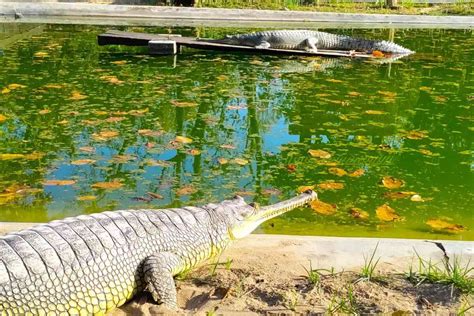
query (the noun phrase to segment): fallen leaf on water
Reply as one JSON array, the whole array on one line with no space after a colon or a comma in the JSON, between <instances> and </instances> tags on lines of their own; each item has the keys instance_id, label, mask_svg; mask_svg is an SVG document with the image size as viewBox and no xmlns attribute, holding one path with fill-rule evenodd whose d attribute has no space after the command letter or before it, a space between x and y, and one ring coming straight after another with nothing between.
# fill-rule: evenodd
<instances>
[{"instance_id":1,"label":"fallen leaf on water","mask_svg":"<svg viewBox=\"0 0 474 316\"><path fill-rule=\"evenodd\" d=\"M316 149L318 150L311 149L307 151L311 156L316 158L327 159L331 158L331 154L329 152L322 150Z\"/></svg>"},{"instance_id":2,"label":"fallen leaf on water","mask_svg":"<svg viewBox=\"0 0 474 316\"><path fill-rule=\"evenodd\" d=\"M76 200L81 201L92 201L97 199L97 197L92 195L86 195L84 196L80 196L76 197Z\"/></svg>"},{"instance_id":3,"label":"fallen leaf on water","mask_svg":"<svg viewBox=\"0 0 474 316\"><path fill-rule=\"evenodd\" d=\"M82 94L78 91L73 91L70 97L68 98L71 100L76 100L74 101L86 99L87 97L87 96Z\"/></svg>"},{"instance_id":4,"label":"fallen leaf on water","mask_svg":"<svg viewBox=\"0 0 474 316\"><path fill-rule=\"evenodd\" d=\"M427 86L423 86L419 87L420 92L421 91L425 91L428 92L432 91L432 88Z\"/></svg>"},{"instance_id":5,"label":"fallen leaf on water","mask_svg":"<svg viewBox=\"0 0 474 316\"><path fill-rule=\"evenodd\" d=\"M105 189L117 189L122 187L124 185L118 180L113 180L115 181L105 182L98 182L91 185L92 188Z\"/></svg>"},{"instance_id":6,"label":"fallen leaf on water","mask_svg":"<svg viewBox=\"0 0 474 316\"><path fill-rule=\"evenodd\" d=\"M365 170L363 169L358 169L354 171L353 172L348 174L349 177L359 177L365 174Z\"/></svg>"},{"instance_id":7,"label":"fallen leaf on water","mask_svg":"<svg viewBox=\"0 0 474 316\"><path fill-rule=\"evenodd\" d=\"M193 187L189 185L188 186L184 186L178 189L177 188L176 194L179 195L188 195L197 192L197 190Z\"/></svg>"},{"instance_id":8,"label":"fallen leaf on water","mask_svg":"<svg viewBox=\"0 0 474 316\"><path fill-rule=\"evenodd\" d=\"M387 198L393 199L397 199L408 198L416 194L416 192L408 191L401 191L397 192L385 192L384 195Z\"/></svg>"},{"instance_id":9,"label":"fallen leaf on water","mask_svg":"<svg viewBox=\"0 0 474 316\"><path fill-rule=\"evenodd\" d=\"M75 160L70 163L73 165L83 165L92 164L96 162L96 160L90 159L81 159L79 160Z\"/></svg>"},{"instance_id":10,"label":"fallen leaf on water","mask_svg":"<svg viewBox=\"0 0 474 316\"><path fill-rule=\"evenodd\" d=\"M21 159L25 157L25 155L23 154L0 154L0 160L10 160Z\"/></svg>"},{"instance_id":11,"label":"fallen leaf on water","mask_svg":"<svg viewBox=\"0 0 474 316\"><path fill-rule=\"evenodd\" d=\"M354 97L362 95L361 94L361 93L354 91L352 91L348 93L348 95Z\"/></svg>"},{"instance_id":12,"label":"fallen leaf on water","mask_svg":"<svg viewBox=\"0 0 474 316\"><path fill-rule=\"evenodd\" d=\"M396 97L397 93L388 91L382 91L378 90L380 91L376 91L380 94L384 96L389 98L393 98Z\"/></svg>"},{"instance_id":13,"label":"fallen leaf on water","mask_svg":"<svg viewBox=\"0 0 474 316\"><path fill-rule=\"evenodd\" d=\"M371 115L383 115L388 113L383 111L377 110L366 110L365 113Z\"/></svg>"},{"instance_id":14,"label":"fallen leaf on water","mask_svg":"<svg viewBox=\"0 0 474 316\"><path fill-rule=\"evenodd\" d=\"M381 58L385 56L384 53L378 50L374 50L372 53L372 57L373 56L377 58Z\"/></svg>"},{"instance_id":15,"label":"fallen leaf on water","mask_svg":"<svg viewBox=\"0 0 474 316\"><path fill-rule=\"evenodd\" d=\"M331 79L326 79L326 81L333 83L340 83L344 82L341 80L335 79L329 78Z\"/></svg>"},{"instance_id":16,"label":"fallen leaf on water","mask_svg":"<svg viewBox=\"0 0 474 316\"><path fill-rule=\"evenodd\" d=\"M349 210L349 214L354 218L361 219L368 219L369 217L369 213L359 208L355 207Z\"/></svg>"},{"instance_id":17,"label":"fallen leaf on water","mask_svg":"<svg viewBox=\"0 0 474 316\"><path fill-rule=\"evenodd\" d=\"M420 196L421 195L415 194L411 196L410 199L411 201L416 202L424 202L424 199Z\"/></svg>"},{"instance_id":18,"label":"fallen leaf on water","mask_svg":"<svg viewBox=\"0 0 474 316\"><path fill-rule=\"evenodd\" d=\"M427 137L427 133L423 131L420 131L415 130L407 132L406 137L409 139L416 140L421 139Z\"/></svg>"},{"instance_id":19,"label":"fallen leaf on water","mask_svg":"<svg viewBox=\"0 0 474 316\"><path fill-rule=\"evenodd\" d=\"M64 88L64 85L60 84L48 84L44 86L44 88L53 89L60 89Z\"/></svg>"},{"instance_id":20,"label":"fallen leaf on water","mask_svg":"<svg viewBox=\"0 0 474 316\"><path fill-rule=\"evenodd\" d=\"M220 158L217 158L217 160L220 165L224 165L228 163L228 159L222 157L218 157Z\"/></svg>"},{"instance_id":21,"label":"fallen leaf on water","mask_svg":"<svg viewBox=\"0 0 474 316\"><path fill-rule=\"evenodd\" d=\"M420 149L419 152L424 155L431 156L433 155L433 152L429 151L431 150L424 149Z\"/></svg>"},{"instance_id":22,"label":"fallen leaf on water","mask_svg":"<svg viewBox=\"0 0 474 316\"><path fill-rule=\"evenodd\" d=\"M129 61L125 60L121 60L117 61L112 61L111 64L119 65L123 65L127 63Z\"/></svg>"},{"instance_id":23,"label":"fallen leaf on water","mask_svg":"<svg viewBox=\"0 0 474 316\"><path fill-rule=\"evenodd\" d=\"M382 183L384 186L385 187L389 189L396 189L401 187L404 186L404 181L400 179L395 178L390 176L386 176L382 178Z\"/></svg>"},{"instance_id":24,"label":"fallen leaf on water","mask_svg":"<svg viewBox=\"0 0 474 316\"><path fill-rule=\"evenodd\" d=\"M224 144L219 146L221 147L219 148L228 149L233 149L237 148L233 145L229 144Z\"/></svg>"},{"instance_id":25,"label":"fallen leaf on water","mask_svg":"<svg viewBox=\"0 0 474 316\"><path fill-rule=\"evenodd\" d=\"M79 147L79 150L84 152L93 153L95 152L95 148L89 146L85 146L83 147Z\"/></svg>"},{"instance_id":26,"label":"fallen leaf on water","mask_svg":"<svg viewBox=\"0 0 474 316\"><path fill-rule=\"evenodd\" d=\"M194 156L202 154L201 153L201 151L197 149L191 149L187 151L187 153Z\"/></svg>"},{"instance_id":27,"label":"fallen leaf on water","mask_svg":"<svg viewBox=\"0 0 474 316\"><path fill-rule=\"evenodd\" d=\"M194 142L193 141L192 139L184 136L176 136L175 138L175 142L186 144Z\"/></svg>"},{"instance_id":28,"label":"fallen leaf on water","mask_svg":"<svg viewBox=\"0 0 474 316\"><path fill-rule=\"evenodd\" d=\"M35 53L34 52L34 57L42 58L47 57L50 55L46 52L40 51Z\"/></svg>"},{"instance_id":29,"label":"fallen leaf on water","mask_svg":"<svg viewBox=\"0 0 474 316\"><path fill-rule=\"evenodd\" d=\"M109 123L114 123L119 122L125 119L124 117L110 117L105 120L105 121Z\"/></svg>"},{"instance_id":30,"label":"fallen leaf on water","mask_svg":"<svg viewBox=\"0 0 474 316\"><path fill-rule=\"evenodd\" d=\"M76 183L76 181L74 180L47 180L42 183L42 184L46 186L63 186L72 185Z\"/></svg>"},{"instance_id":31,"label":"fallen leaf on water","mask_svg":"<svg viewBox=\"0 0 474 316\"><path fill-rule=\"evenodd\" d=\"M225 75L221 75L217 76L217 79L220 81L224 81L229 79L229 77Z\"/></svg>"},{"instance_id":32,"label":"fallen leaf on water","mask_svg":"<svg viewBox=\"0 0 474 316\"><path fill-rule=\"evenodd\" d=\"M125 81L119 80L116 76L110 75L104 75L106 76L102 76L99 78L110 83L115 84L121 84Z\"/></svg>"},{"instance_id":33,"label":"fallen leaf on water","mask_svg":"<svg viewBox=\"0 0 474 316\"><path fill-rule=\"evenodd\" d=\"M98 133L96 133L92 134L92 137L96 140L103 141L101 140L105 140L116 137L120 134L116 131L110 130L103 130Z\"/></svg>"},{"instance_id":34,"label":"fallen leaf on water","mask_svg":"<svg viewBox=\"0 0 474 316\"><path fill-rule=\"evenodd\" d=\"M138 133L143 136L156 137L160 136L163 133L160 131L153 130L147 129L142 129L138 130Z\"/></svg>"},{"instance_id":35,"label":"fallen leaf on water","mask_svg":"<svg viewBox=\"0 0 474 316\"><path fill-rule=\"evenodd\" d=\"M286 168L288 171L288 172L292 173L290 172L295 172L297 168L298 167L294 164L288 164L286 167Z\"/></svg>"},{"instance_id":36,"label":"fallen leaf on water","mask_svg":"<svg viewBox=\"0 0 474 316\"><path fill-rule=\"evenodd\" d=\"M44 115L52 112L50 111L52 110L46 109L42 109L44 110L40 110L38 113L41 115Z\"/></svg>"},{"instance_id":37,"label":"fallen leaf on water","mask_svg":"<svg viewBox=\"0 0 474 316\"><path fill-rule=\"evenodd\" d=\"M324 215L331 215L335 213L337 209L338 208L334 205L329 204L321 201L319 200L315 200L310 203L311 208L312 208L316 213Z\"/></svg>"},{"instance_id":38,"label":"fallen leaf on water","mask_svg":"<svg viewBox=\"0 0 474 316\"><path fill-rule=\"evenodd\" d=\"M174 100L169 101L176 107L193 107L197 106L197 103L195 102L180 101Z\"/></svg>"},{"instance_id":39,"label":"fallen leaf on water","mask_svg":"<svg viewBox=\"0 0 474 316\"><path fill-rule=\"evenodd\" d=\"M1 123L5 121L6 121L7 117L1 114L0 115L0 123Z\"/></svg>"},{"instance_id":40,"label":"fallen leaf on water","mask_svg":"<svg viewBox=\"0 0 474 316\"><path fill-rule=\"evenodd\" d=\"M146 109L129 110L131 111L127 112L129 115L136 116L143 116L144 114L149 112L149 108L144 108ZM121 112L116 112L119 113ZM119 115L118 113L117 115Z\"/></svg>"},{"instance_id":41,"label":"fallen leaf on water","mask_svg":"<svg viewBox=\"0 0 474 316\"><path fill-rule=\"evenodd\" d=\"M248 164L250 162L246 159L240 158L234 158L233 161L235 163L243 166Z\"/></svg>"},{"instance_id":42,"label":"fallen leaf on water","mask_svg":"<svg viewBox=\"0 0 474 316\"><path fill-rule=\"evenodd\" d=\"M343 170L345 169L334 167L328 169L329 173L336 175L340 177L346 175L347 175L347 171Z\"/></svg>"},{"instance_id":43,"label":"fallen leaf on water","mask_svg":"<svg viewBox=\"0 0 474 316\"><path fill-rule=\"evenodd\" d=\"M7 94L11 92L11 90L5 87L5 88L2 89L1 93L3 94Z\"/></svg>"},{"instance_id":44,"label":"fallen leaf on water","mask_svg":"<svg viewBox=\"0 0 474 316\"><path fill-rule=\"evenodd\" d=\"M465 230L465 227L461 225L452 223L443 219L429 219L426 223L427 225L436 230L440 230L445 231L452 233L456 233L461 232Z\"/></svg>"},{"instance_id":45,"label":"fallen leaf on water","mask_svg":"<svg viewBox=\"0 0 474 316\"><path fill-rule=\"evenodd\" d=\"M9 84L8 87L11 90L13 90L21 88L25 88L26 86L21 84L11 83L13 84Z\"/></svg>"},{"instance_id":46,"label":"fallen leaf on water","mask_svg":"<svg viewBox=\"0 0 474 316\"><path fill-rule=\"evenodd\" d=\"M156 199L163 199L163 196L157 193L151 192L147 192L147 196L148 195L153 198Z\"/></svg>"},{"instance_id":47,"label":"fallen leaf on water","mask_svg":"<svg viewBox=\"0 0 474 316\"><path fill-rule=\"evenodd\" d=\"M0 205L3 205L11 201L15 200L18 196L14 193L10 192L11 193L0 193Z\"/></svg>"},{"instance_id":48,"label":"fallen leaf on water","mask_svg":"<svg viewBox=\"0 0 474 316\"><path fill-rule=\"evenodd\" d=\"M132 155L128 155L124 154L125 155L117 155L113 156L110 162L115 163L127 163L129 161L135 160L136 157Z\"/></svg>"},{"instance_id":49,"label":"fallen leaf on water","mask_svg":"<svg viewBox=\"0 0 474 316\"><path fill-rule=\"evenodd\" d=\"M336 190L343 189L344 187L344 183L334 182L324 182L319 184L318 183L318 188L322 190Z\"/></svg>"},{"instance_id":50,"label":"fallen leaf on water","mask_svg":"<svg viewBox=\"0 0 474 316\"><path fill-rule=\"evenodd\" d=\"M300 193L301 193L305 192L309 190L312 190L316 187L313 185L309 186L301 186L297 188L297 192Z\"/></svg>"},{"instance_id":51,"label":"fallen leaf on water","mask_svg":"<svg viewBox=\"0 0 474 316\"><path fill-rule=\"evenodd\" d=\"M383 221L397 221L402 220L402 217L395 212L395 210L385 203L384 205L380 206L376 209L376 213L378 218Z\"/></svg>"},{"instance_id":52,"label":"fallen leaf on water","mask_svg":"<svg viewBox=\"0 0 474 316\"><path fill-rule=\"evenodd\" d=\"M67 120L60 120L62 121L58 121L57 124L62 125L66 125L70 122Z\"/></svg>"}]
</instances>

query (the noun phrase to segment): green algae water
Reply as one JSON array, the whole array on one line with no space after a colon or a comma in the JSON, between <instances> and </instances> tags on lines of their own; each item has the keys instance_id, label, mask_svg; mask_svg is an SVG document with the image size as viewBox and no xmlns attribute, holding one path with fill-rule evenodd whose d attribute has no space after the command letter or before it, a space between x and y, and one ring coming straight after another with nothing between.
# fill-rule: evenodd
<instances>
[{"instance_id":1,"label":"green algae water","mask_svg":"<svg viewBox=\"0 0 474 316\"><path fill-rule=\"evenodd\" d=\"M293 196L305 186L313 186L324 203L322 209L301 208L266 223L258 230L265 233L340 236L364 236L474 240L474 164L473 160L474 44L471 30L326 30L337 33L378 39L393 37L396 42L418 53L390 64L373 61L223 53L186 49L178 56L150 57L144 49L132 47L98 47L96 36L106 28L86 26L13 25L4 23L0 38L0 221L20 221L43 222L64 217L116 209L176 207L214 202L239 194L263 205ZM224 34L250 31L246 29L184 28L178 29L128 28L134 31L162 33L172 32L190 36L219 37Z\"/></svg>"}]
</instances>

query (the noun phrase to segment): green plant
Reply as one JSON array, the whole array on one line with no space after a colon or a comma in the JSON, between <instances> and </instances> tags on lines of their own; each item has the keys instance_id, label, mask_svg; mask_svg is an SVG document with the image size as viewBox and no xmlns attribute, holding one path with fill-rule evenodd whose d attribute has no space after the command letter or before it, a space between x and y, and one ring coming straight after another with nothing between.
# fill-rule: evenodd
<instances>
[{"instance_id":1,"label":"green plant","mask_svg":"<svg viewBox=\"0 0 474 316\"><path fill-rule=\"evenodd\" d=\"M308 269L305 267L303 267L305 270L307 274L307 278L310 284L314 286L316 286L320 283L321 277L321 276L318 270L314 270L312 267L312 263L310 260L309 265L309 269Z\"/></svg>"},{"instance_id":2,"label":"green plant","mask_svg":"<svg viewBox=\"0 0 474 316\"><path fill-rule=\"evenodd\" d=\"M468 297L464 297L460 299L461 303L456 313L457 316L465 316L468 311L472 309L474 309L474 305L471 304Z\"/></svg>"},{"instance_id":3,"label":"green plant","mask_svg":"<svg viewBox=\"0 0 474 316\"><path fill-rule=\"evenodd\" d=\"M378 242L374 250L371 254L370 257L365 255L364 256L364 264L361 271L361 277L369 281L373 279L375 270L379 262L380 258L380 257L375 260L374 261L376 250L377 252L378 246Z\"/></svg>"},{"instance_id":4,"label":"green plant","mask_svg":"<svg viewBox=\"0 0 474 316\"><path fill-rule=\"evenodd\" d=\"M291 289L285 293L284 302L284 306L289 309L293 311L295 311L299 301L299 296L298 292L294 289Z\"/></svg>"},{"instance_id":5,"label":"green plant","mask_svg":"<svg viewBox=\"0 0 474 316\"><path fill-rule=\"evenodd\" d=\"M231 270L231 266L233 262L233 260L229 258L227 258L225 263L224 264L226 270Z\"/></svg>"},{"instance_id":6,"label":"green plant","mask_svg":"<svg viewBox=\"0 0 474 316\"><path fill-rule=\"evenodd\" d=\"M440 263L433 263L431 259L424 259L415 251L418 261L418 270L414 271L411 265L407 274L406 272L407 279L418 286L420 284L424 282L450 284L457 288L463 293L474 294L474 277L471 275L474 269L469 260L464 266L461 262L460 258L454 257L451 264L449 257L445 256L440 267Z\"/></svg>"},{"instance_id":7,"label":"green plant","mask_svg":"<svg viewBox=\"0 0 474 316\"><path fill-rule=\"evenodd\" d=\"M357 315L357 305L355 296L353 291L353 287L350 285L347 290L347 296L340 296L340 294L336 294L332 297L328 307L327 308L327 313L331 315L336 314L344 314Z\"/></svg>"}]
</instances>

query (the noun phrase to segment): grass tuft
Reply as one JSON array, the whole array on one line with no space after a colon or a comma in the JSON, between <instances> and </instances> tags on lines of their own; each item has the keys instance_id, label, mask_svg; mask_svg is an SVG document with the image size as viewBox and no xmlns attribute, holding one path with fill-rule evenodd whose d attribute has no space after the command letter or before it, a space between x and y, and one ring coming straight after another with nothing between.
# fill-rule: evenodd
<instances>
[{"instance_id":1,"label":"grass tuft","mask_svg":"<svg viewBox=\"0 0 474 316\"><path fill-rule=\"evenodd\" d=\"M380 258L379 256L375 261L375 255L379 245L378 242L374 250L371 254L370 257L364 255L364 264L361 270L360 274L362 278L367 280L368 281L369 281L374 278L374 276L375 270L379 262Z\"/></svg>"}]
</instances>

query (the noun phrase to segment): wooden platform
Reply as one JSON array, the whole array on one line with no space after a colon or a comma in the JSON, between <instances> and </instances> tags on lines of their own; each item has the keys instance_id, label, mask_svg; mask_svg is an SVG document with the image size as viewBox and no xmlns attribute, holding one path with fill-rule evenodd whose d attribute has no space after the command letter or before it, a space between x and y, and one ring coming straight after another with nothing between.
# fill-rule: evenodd
<instances>
[{"instance_id":1,"label":"wooden platform","mask_svg":"<svg viewBox=\"0 0 474 316\"><path fill-rule=\"evenodd\" d=\"M148 46L148 42L152 40L159 40L170 39L177 42L178 47L183 46L199 49L227 51L241 51L250 53L269 54L299 55L310 56L340 57L363 58L373 58L373 55L358 52L352 53L348 51L330 50L318 50L318 52L311 52L300 50L296 50L274 49L270 48L266 49L257 49L253 47L247 46L230 45L206 41L203 39L197 39L189 37L182 37L174 35L156 34L129 32L124 32L115 30L111 30L103 34L98 35L98 45L117 45L140 46Z\"/></svg>"}]
</instances>

